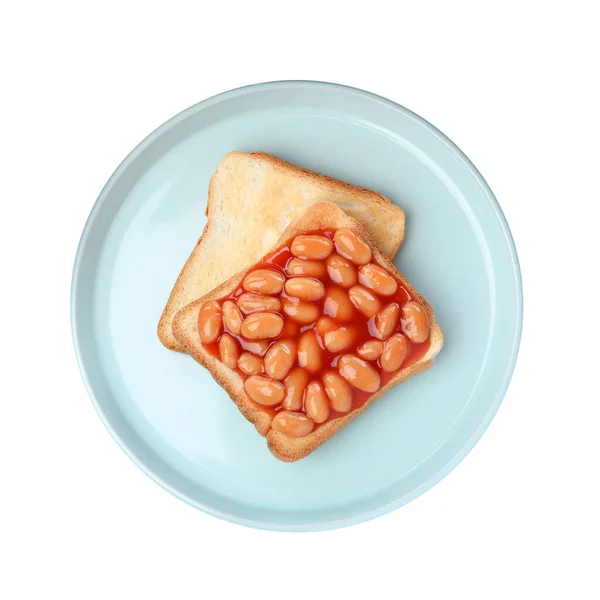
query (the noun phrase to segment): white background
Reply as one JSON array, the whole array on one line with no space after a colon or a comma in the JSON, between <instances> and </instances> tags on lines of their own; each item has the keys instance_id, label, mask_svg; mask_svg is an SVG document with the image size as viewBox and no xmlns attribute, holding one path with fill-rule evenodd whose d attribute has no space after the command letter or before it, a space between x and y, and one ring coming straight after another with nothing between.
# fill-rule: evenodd
<instances>
[{"instance_id":1,"label":"white background","mask_svg":"<svg viewBox=\"0 0 600 600\"><path fill-rule=\"evenodd\" d=\"M393 12L372 0L352 8L342 2L162 2L66 2L3 2L0 17L0 155L0 259L1 265L0 424L0 598L230 598L254 596L262 598L554 598L600 598L599 494L600 422L598 327L599 106L599 33L591 2L398 2ZM178 501L146 477L113 442L87 398L75 361L69 329L69 290L72 265L79 235L98 192L118 164L143 137L172 115L206 97L240 85L275 79L329 80L364 88L392 99L419 113L452 138L479 168L500 201L514 234L522 265L525 296L525 322L521 352L512 383L495 421L470 455L435 488L395 513L352 528L316 534L281 534L251 530L214 519Z\"/></svg>"}]
</instances>

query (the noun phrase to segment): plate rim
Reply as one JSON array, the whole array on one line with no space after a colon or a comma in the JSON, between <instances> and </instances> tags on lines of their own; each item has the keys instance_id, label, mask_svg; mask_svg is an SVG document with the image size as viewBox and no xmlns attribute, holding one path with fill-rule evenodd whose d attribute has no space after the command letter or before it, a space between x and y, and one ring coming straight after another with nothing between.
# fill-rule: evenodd
<instances>
[{"instance_id":1,"label":"plate rim","mask_svg":"<svg viewBox=\"0 0 600 600\"><path fill-rule=\"evenodd\" d=\"M70 299L70 318L72 339L78 367L88 395L102 422L124 453L152 480L179 499L208 514L227 521L254 528L276 531L318 531L334 529L361 523L396 510L426 492L438 483L460 463L479 441L496 414L509 386L517 360L521 341L523 321L523 292L521 270L515 243L508 222L493 192L479 171L462 150L449 138L428 121L400 104L381 96L359 88L331 82L310 80L276 80L247 85L222 92L200 101L178 113L157 127L129 152L116 168L103 187L94 203L83 228L75 256L71 282ZM486 414L460 449L444 466L409 492L392 501L367 511L338 519L305 523L272 522L252 519L219 510L185 494L163 479L132 450L112 425L92 387L82 355L78 324L78 283L81 271L82 260L90 234L104 201L117 181L135 159L150 145L167 131L197 112L204 110L216 104L236 97L271 89L296 86L319 88L353 94L378 102L403 114L423 127L440 140L464 165L482 190L500 226L509 255L516 295L515 329L512 340L511 351L504 374Z\"/></svg>"}]
</instances>

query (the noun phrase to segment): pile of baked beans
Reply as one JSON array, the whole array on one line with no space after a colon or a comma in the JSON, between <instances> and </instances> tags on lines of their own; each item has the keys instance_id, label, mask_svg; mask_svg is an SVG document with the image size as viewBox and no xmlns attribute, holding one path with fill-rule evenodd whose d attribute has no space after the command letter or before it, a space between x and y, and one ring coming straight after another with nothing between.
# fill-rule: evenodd
<instances>
[{"instance_id":1,"label":"pile of baked beans","mask_svg":"<svg viewBox=\"0 0 600 600\"><path fill-rule=\"evenodd\" d=\"M372 250L358 234L346 228L296 236L289 245L273 253L247 274L238 288L226 298L204 302L199 310L198 329L202 344L214 356L244 379L244 388L249 398L263 409L274 412L272 427L291 437L303 437L330 419L347 413L361 405L407 363L409 356L428 343L429 327L427 313L386 269L372 261Z\"/></svg>"}]
</instances>

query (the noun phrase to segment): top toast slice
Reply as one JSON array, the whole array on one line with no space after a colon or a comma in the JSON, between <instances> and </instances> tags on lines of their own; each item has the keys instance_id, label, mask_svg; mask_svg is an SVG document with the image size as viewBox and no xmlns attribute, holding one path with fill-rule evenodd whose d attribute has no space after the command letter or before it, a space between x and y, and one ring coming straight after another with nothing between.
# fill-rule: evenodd
<instances>
[{"instance_id":1,"label":"top toast slice","mask_svg":"<svg viewBox=\"0 0 600 600\"><path fill-rule=\"evenodd\" d=\"M266 437L270 450L276 458L285 461L294 461L304 457L326 441L351 422L390 389L407 379L431 367L443 344L443 335L435 320L434 312L426 301L410 284L379 249L364 227L334 204L322 202L311 206L286 229L278 242L269 250L269 254L284 246L299 234L328 228L335 229L344 228L355 232L370 246L373 260L388 271L426 311L430 325L430 345L426 352L419 360L401 369L360 407L343 416L331 419L306 436L299 438L289 437L271 428L272 415L267 411L262 410L248 398L243 386L243 380L237 372L227 367L205 349L200 340L198 329L198 318L200 307L205 301L223 298L234 291L250 269L245 269L203 297L193 302L177 313L173 323L173 331L187 352L208 369L213 377L227 392L245 417L254 424L259 434Z\"/></svg>"},{"instance_id":2,"label":"top toast slice","mask_svg":"<svg viewBox=\"0 0 600 600\"><path fill-rule=\"evenodd\" d=\"M158 324L158 337L167 348L182 352L186 351L173 334L172 323L175 314L186 305L204 295L232 276L255 262L273 246L289 223L310 204L320 201L333 202L364 225L370 236L385 255L392 258L403 241L405 222L404 212L383 195L336 180L292 165L265 153L251 153L231 152L223 158L209 185L207 211L208 220L203 233L179 275Z\"/></svg>"}]
</instances>

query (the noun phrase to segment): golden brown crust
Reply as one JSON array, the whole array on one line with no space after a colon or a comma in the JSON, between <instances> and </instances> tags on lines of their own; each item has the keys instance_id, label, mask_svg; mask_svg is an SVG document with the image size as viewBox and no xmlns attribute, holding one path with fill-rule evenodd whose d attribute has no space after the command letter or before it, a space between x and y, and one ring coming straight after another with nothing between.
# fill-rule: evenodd
<instances>
[{"instance_id":1,"label":"golden brown crust","mask_svg":"<svg viewBox=\"0 0 600 600\"><path fill-rule=\"evenodd\" d=\"M238 374L227 367L220 361L205 351L199 340L198 325L198 314L200 305L206 300L221 298L229 293L239 285L247 271L244 271L225 282L204 297L193 302L177 313L173 322L173 331L185 352L191 355L194 359L207 368L217 383L225 389L247 420L253 423L260 435L265 436L270 428L271 418L269 414L259 409L248 398L243 388L243 381Z\"/></svg>"},{"instance_id":2,"label":"golden brown crust","mask_svg":"<svg viewBox=\"0 0 600 600\"><path fill-rule=\"evenodd\" d=\"M197 318L200 305L206 300L222 298L236 288L251 267L230 279L205 296L193 302L177 313L173 323L174 334L189 354L202 364L207 367L217 382L224 387L246 418L255 424L260 434L267 437L269 449L279 459L285 461L295 461L307 455L330 438L360 415L375 401L396 385L432 366L435 357L443 347L443 335L435 320L435 315L429 304L412 286L375 244L363 226L331 202L315 203L287 228L273 250L285 245L298 234L326 228L347 228L359 234L370 246L374 260L390 272L426 310L431 325L430 346L425 356L417 362L402 370L366 402L364 406L344 416L329 421L307 436L300 438L292 438L270 428L270 417L250 402L244 391L242 378L206 352L200 343L197 328Z\"/></svg>"},{"instance_id":3,"label":"golden brown crust","mask_svg":"<svg viewBox=\"0 0 600 600\"><path fill-rule=\"evenodd\" d=\"M281 228L269 246L261 246L258 239L252 240L245 247L239 238L249 231L232 230L227 239L222 239L216 227L223 229L223 220L233 220L231 215L240 214L240 221L244 221L243 210L256 216L252 225L252 231L273 230L288 218L294 217L297 210L325 198L337 204L365 225L372 237L387 256L393 257L404 239L405 216L402 210L379 193L352 185L288 163L271 155L260 152L251 153L231 152L224 157L210 181L206 213L209 221L178 277L159 321L157 330L160 341L169 349L179 351L185 350L174 334L172 324L175 314L189 303L203 295L239 271L258 260L279 236ZM246 195L245 201L241 200L240 188ZM231 247L239 251L232 255ZM379 218L372 218L376 212Z\"/></svg>"},{"instance_id":4,"label":"golden brown crust","mask_svg":"<svg viewBox=\"0 0 600 600\"><path fill-rule=\"evenodd\" d=\"M194 267L198 259L200 247L207 242L207 234L211 225L211 214L214 204L212 191L214 187L214 182L217 172L211 178L209 183L207 204L205 213L208 219L201 235L179 274L160 318L157 329L157 333L160 341L168 349L180 352L185 352L184 348L174 335L173 330L173 319L178 311L182 308L181 304Z\"/></svg>"}]
</instances>

